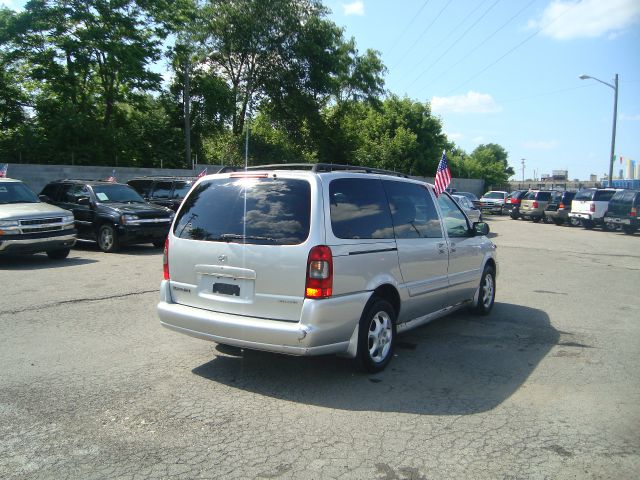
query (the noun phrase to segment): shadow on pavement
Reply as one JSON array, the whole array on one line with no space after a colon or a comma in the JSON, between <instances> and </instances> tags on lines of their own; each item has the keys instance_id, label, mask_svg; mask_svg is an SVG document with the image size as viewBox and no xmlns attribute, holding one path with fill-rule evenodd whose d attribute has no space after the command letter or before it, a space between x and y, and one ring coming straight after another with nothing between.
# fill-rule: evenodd
<instances>
[{"instance_id":1,"label":"shadow on pavement","mask_svg":"<svg viewBox=\"0 0 640 480\"><path fill-rule=\"evenodd\" d=\"M90 259L69 257L61 260L55 260L49 259L45 253L30 255L17 255L9 257L0 257L0 270L33 270L61 268L88 264L97 263L97 260Z\"/></svg>"},{"instance_id":2,"label":"shadow on pavement","mask_svg":"<svg viewBox=\"0 0 640 480\"><path fill-rule=\"evenodd\" d=\"M315 357L295 357L221 346L216 347L220 355L192 370L196 375L239 389L292 402L346 410L396 412L430 415L466 415L490 410L505 401L523 384L539 363L559 341L560 333L552 327L546 313L540 310L511 304L497 303L489 317L478 317L462 311L399 336L394 359L384 373L369 375L354 370L350 360L333 356Z\"/></svg>"},{"instance_id":3,"label":"shadow on pavement","mask_svg":"<svg viewBox=\"0 0 640 480\"><path fill-rule=\"evenodd\" d=\"M150 244L122 245L117 252L111 253L102 253L96 242L89 241L83 240L85 241L78 241L74 247L74 250L97 252L106 255L157 255L162 254L163 250L162 248L157 248Z\"/></svg>"}]
</instances>

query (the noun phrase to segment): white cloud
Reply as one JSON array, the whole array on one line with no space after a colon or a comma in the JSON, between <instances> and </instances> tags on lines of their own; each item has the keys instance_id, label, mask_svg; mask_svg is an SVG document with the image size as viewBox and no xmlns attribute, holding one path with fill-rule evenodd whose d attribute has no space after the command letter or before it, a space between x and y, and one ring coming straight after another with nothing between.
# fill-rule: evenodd
<instances>
[{"instance_id":1,"label":"white cloud","mask_svg":"<svg viewBox=\"0 0 640 480\"><path fill-rule=\"evenodd\" d=\"M534 150L552 150L556 148L558 143L555 139L550 141L527 141L522 145L526 148Z\"/></svg>"},{"instance_id":2,"label":"white cloud","mask_svg":"<svg viewBox=\"0 0 640 480\"><path fill-rule=\"evenodd\" d=\"M485 142L485 138L482 136L478 136L474 138L473 137L473 142L480 144L484 143Z\"/></svg>"},{"instance_id":3,"label":"white cloud","mask_svg":"<svg viewBox=\"0 0 640 480\"><path fill-rule=\"evenodd\" d=\"M346 4L342 4L343 10L344 15L360 15L360 16L364 15L364 2L361 0L357 0L353 2Z\"/></svg>"},{"instance_id":4,"label":"white cloud","mask_svg":"<svg viewBox=\"0 0 640 480\"><path fill-rule=\"evenodd\" d=\"M465 137L464 136L462 133L452 132L454 133L446 132L445 133L445 134L449 140L456 141L458 141Z\"/></svg>"},{"instance_id":5,"label":"white cloud","mask_svg":"<svg viewBox=\"0 0 640 480\"><path fill-rule=\"evenodd\" d=\"M554 0L547 7L540 18L529 22L529 28L543 28L542 33L547 36L560 40L565 40L577 38L594 38L606 35L615 36L625 29L640 21L640 2L636 0Z\"/></svg>"},{"instance_id":6,"label":"white cloud","mask_svg":"<svg viewBox=\"0 0 640 480\"><path fill-rule=\"evenodd\" d=\"M634 121L640 121L640 114L632 115L625 114L621 114L620 117L621 120Z\"/></svg>"},{"instance_id":7,"label":"white cloud","mask_svg":"<svg viewBox=\"0 0 640 480\"><path fill-rule=\"evenodd\" d=\"M431 101L432 111L436 113L454 112L455 113L495 113L503 110L500 106L496 104L492 96L488 94L482 94L477 92L469 91L466 95L462 95L447 97L433 97Z\"/></svg>"}]
</instances>

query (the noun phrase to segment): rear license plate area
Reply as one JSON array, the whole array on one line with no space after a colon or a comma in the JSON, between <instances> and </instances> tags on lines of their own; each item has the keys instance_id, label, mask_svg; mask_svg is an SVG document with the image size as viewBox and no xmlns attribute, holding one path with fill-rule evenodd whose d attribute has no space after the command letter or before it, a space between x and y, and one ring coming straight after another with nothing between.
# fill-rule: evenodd
<instances>
[{"instance_id":1,"label":"rear license plate area","mask_svg":"<svg viewBox=\"0 0 640 480\"><path fill-rule=\"evenodd\" d=\"M240 297L240 286L232 284L219 282L215 282L212 286L212 293Z\"/></svg>"}]
</instances>

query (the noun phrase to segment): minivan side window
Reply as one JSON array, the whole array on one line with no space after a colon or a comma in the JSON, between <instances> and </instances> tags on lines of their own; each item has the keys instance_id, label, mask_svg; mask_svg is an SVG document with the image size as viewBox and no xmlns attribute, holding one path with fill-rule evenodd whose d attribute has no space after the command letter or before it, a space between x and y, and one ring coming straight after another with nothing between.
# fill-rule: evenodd
<instances>
[{"instance_id":1,"label":"minivan side window","mask_svg":"<svg viewBox=\"0 0 640 480\"><path fill-rule=\"evenodd\" d=\"M394 235L391 216L387 199L381 180L374 179L350 178L334 179L330 184L329 188L330 202L330 214L333 233L337 238L346 239L393 239Z\"/></svg>"},{"instance_id":2,"label":"minivan side window","mask_svg":"<svg viewBox=\"0 0 640 480\"><path fill-rule=\"evenodd\" d=\"M443 236L441 225L434 203L426 187L413 183L393 181L384 181L383 184L388 197L396 238L439 238Z\"/></svg>"},{"instance_id":3,"label":"minivan side window","mask_svg":"<svg viewBox=\"0 0 640 480\"><path fill-rule=\"evenodd\" d=\"M450 197L449 197L444 193L438 196L438 204L441 210L446 229L449 237L467 237L469 234L469 226L465 215Z\"/></svg>"}]
</instances>

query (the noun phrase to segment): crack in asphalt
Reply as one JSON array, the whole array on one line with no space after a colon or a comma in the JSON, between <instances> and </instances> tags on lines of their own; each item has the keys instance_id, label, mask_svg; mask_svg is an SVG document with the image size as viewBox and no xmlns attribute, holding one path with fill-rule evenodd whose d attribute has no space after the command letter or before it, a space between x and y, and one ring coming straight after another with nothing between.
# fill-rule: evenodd
<instances>
[{"instance_id":1,"label":"crack in asphalt","mask_svg":"<svg viewBox=\"0 0 640 480\"><path fill-rule=\"evenodd\" d=\"M18 309L5 311L0 311L0 315L11 315L30 311L34 311L69 304L77 304L85 302L89 302L106 300L130 297L131 296L143 295L149 293L154 293L158 292L157 287L156 289L112 295L67 300L26 307Z\"/></svg>"}]
</instances>

